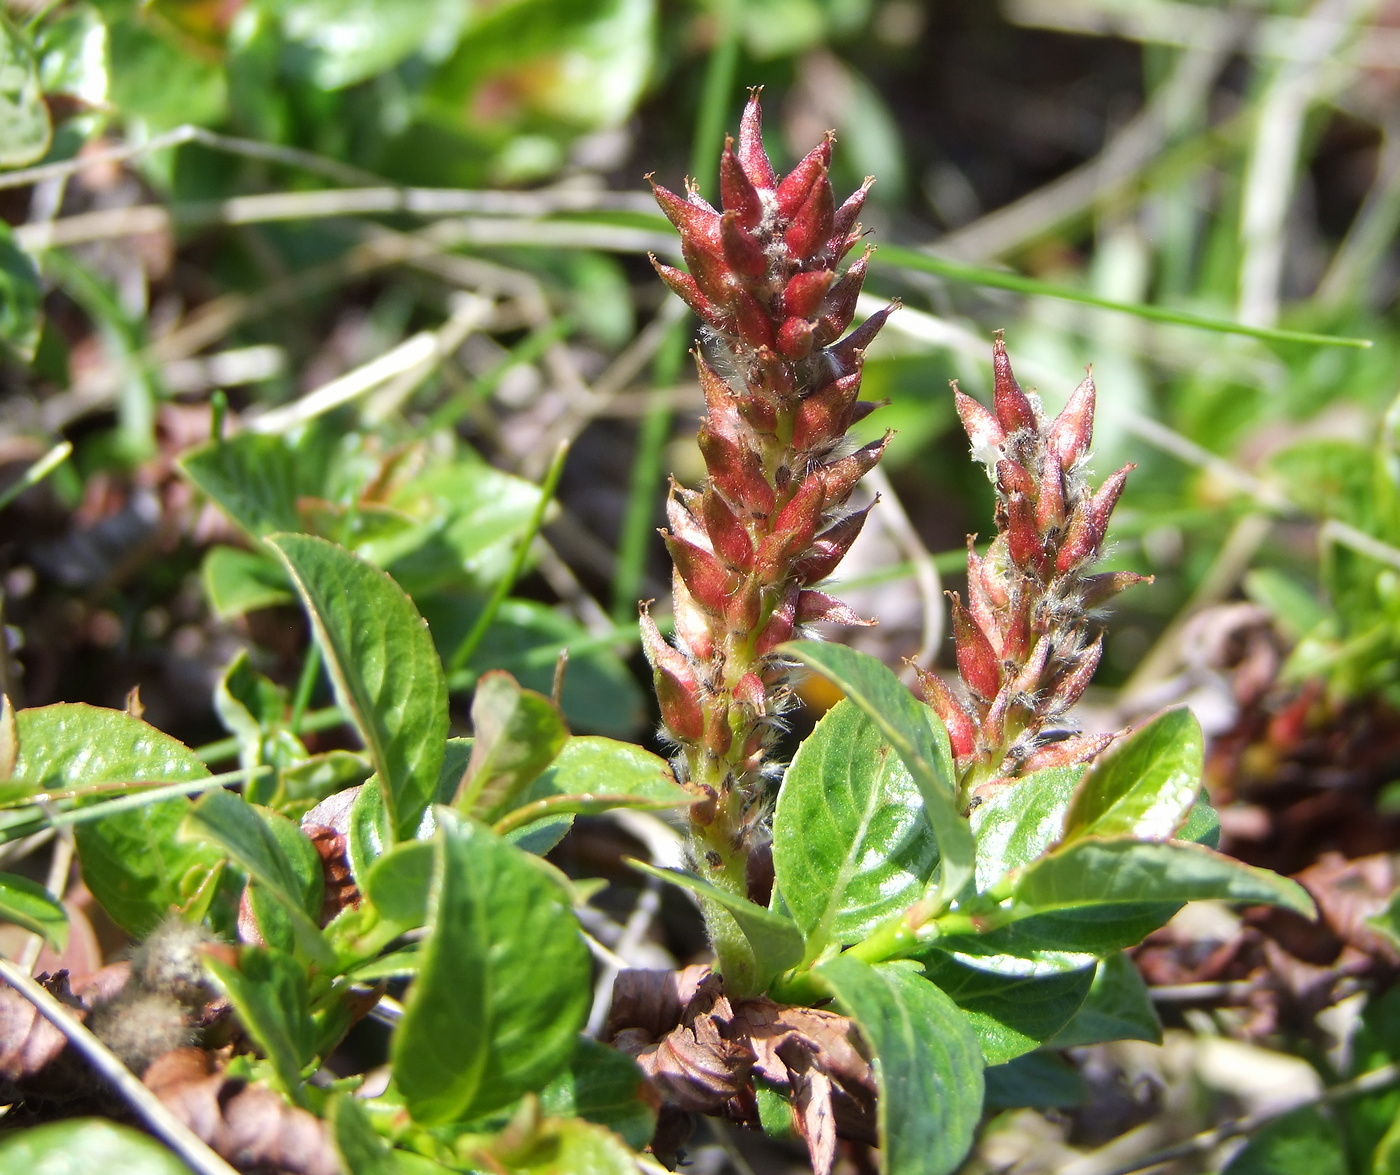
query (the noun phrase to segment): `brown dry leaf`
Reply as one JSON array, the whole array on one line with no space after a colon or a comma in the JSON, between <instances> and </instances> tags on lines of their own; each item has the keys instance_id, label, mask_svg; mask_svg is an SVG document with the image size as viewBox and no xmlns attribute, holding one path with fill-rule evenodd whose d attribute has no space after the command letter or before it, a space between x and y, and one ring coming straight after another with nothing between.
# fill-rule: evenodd
<instances>
[{"instance_id":1,"label":"brown dry leaf","mask_svg":"<svg viewBox=\"0 0 1400 1175\"><path fill-rule=\"evenodd\" d=\"M148 1068L143 1080L162 1102L213 1150L237 1168L275 1175L341 1175L341 1165L323 1123L309 1112L288 1105L272 1091L231 1078L213 1067L212 1058L204 1051L190 1046L167 1053Z\"/></svg>"},{"instance_id":2,"label":"brown dry leaf","mask_svg":"<svg viewBox=\"0 0 1400 1175\"><path fill-rule=\"evenodd\" d=\"M0 1079L7 1083L26 1083L41 1073L59 1058L66 1045L66 1039L59 1030L39 1014L36 1008L15 989L0 986ZM77 1018L84 1019L86 1013L69 989L67 972L60 971L56 976L41 976L39 981L43 987L71 1009Z\"/></svg>"}]
</instances>

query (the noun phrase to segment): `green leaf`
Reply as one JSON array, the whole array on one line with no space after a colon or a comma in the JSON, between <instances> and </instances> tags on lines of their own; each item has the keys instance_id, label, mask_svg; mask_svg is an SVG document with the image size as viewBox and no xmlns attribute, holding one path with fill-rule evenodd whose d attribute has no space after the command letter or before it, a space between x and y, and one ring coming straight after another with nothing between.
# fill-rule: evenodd
<instances>
[{"instance_id":1,"label":"green leaf","mask_svg":"<svg viewBox=\"0 0 1400 1175\"><path fill-rule=\"evenodd\" d=\"M1055 910L1143 902L1182 902L1207 899L1280 906L1312 919L1317 913L1312 899L1298 883L1264 869L1249 866L1201 846L1180 842L1146 842L1128 838L1108 839L1086 838L1065 846L1028 866L1016 881L1012 895L1015 902L1027 915Z\"/></svg>"},{"instance_id":2,"label":"green leaf","mask_svg":"<svg viewBox=\"0 0 1400 1175\"><path fill-rule=\"evenodd\" d=\"M1166 924L1181 909L1182 902L1144 901L1109 904L1088 904L1047 913L1016 911L1020 919L979 934L938 939L940 947L961 955L982 953L987 969L1008 969L1017 974L1028 960L1043 963L1049 959L1083 960L1083 956L1102 956L1140 943L1146 936Z\"/></svg>"},{"instance_id":3,"label":"green leaf","mask_svg":"<svg viewBox=\"0 0 1400 1175\"><path fill-rule=\"evenodd\" d=\"M0 1137L0 1169L32 1175L91 1175L96 1171L119 1172L123 1175L189 1175L189 1168L170 1151L144 1132L99 1118L75 1118L26 1129L13 1130Z\"/></svg>"},{"instance_id":4,"label":"green leaf","mask_svg":"<svg viewBox=\"0 0 1400 1175\"><path fill-rule=\"evenodd\" d=\"M418 978L409 989L402 1019L392 1045L393 1076L409 1112L417 1121L430 1125L464 1121L510 1104L524 1093L542 1088L568 1063L591 1002L591 963L565 892L527 854L445 809L439 809L427 936L421 952Z\"/></svg>"},{"instance_id":5,"label":"green leaf","mask_svg":"<svg viewBox=\"0 0 1400 1175\"><path fill-rule=\"evenodd\" d=\"M539 1092L540 1106L545 1113L555 1118L581 1118L605 1127L619 1135L628 1145L639 1151L650 1142L655 1128L657 1114L640 1067L632 1058L617 1050L586 1038L580 1038L568 1066Z\"/></svg>"},{"instance_id":6,"label":"green leaf","mask_svg":"<svg viewBox=\"0 0 1400 1175\"><path fill-rule=\"evenodd\" d=\"M1198 722L1189 709L1183 706L1163 712L1125 738L1117 741L1089 768L1070 805L1063 830L1066 843L1080 837L1125 835L1152 840L1164 840L1173 835L1189 812L1200 790L1204 765L1204 739Z\"/></svg>"},{"instance_id":7,"label":"green leaf","mask_svg":"<svg viewBox=\"0 0 1400 1175\"><path fill-rule=\"evenodd\" d=\"M976 842L978 891L986 891L1008 872L1023 867L1042 855L1061 838L1065 818L1075 789L1086 770L1080 766L1050 768L1034 773L996 791L971 812L970 823Z\"/></svg>"},{"instance_id":8,"label":"green leaf","mask_svg":"<svg viewBox=\"0 0 1400 1175\"><path fill-rule=\"evenodd\" d=\"M805 945L802 933L795 923L785 915L763 908L741 896L724 891L692 873L670 868L660 868L635 860L627 860L631 867L689 891L706 903L706 915L714 906L732 918L749 946L751 957L743 974L726 974L726 980L734 990L761 991L780 973L799 964L805 956Z\"/></svg>"},{"instance_id":9,"label":"green leaf","mask_svg":"<svg viewBox=\"0 0 1400 1175\"><path fill-rule=\"evenodd\" d=\"M951 750L946 730L931 709L919 702L888 668L875 659L847 647L811 641L796 641L783 645L777 651L803 662L827 678L872 719L905 763L923 798L925 814L937 837L941 865L939 888L944 902L955 900L974 878L975 849L970 829L959 808Z\"/></svg>"},{"instance_id":10,"label":"green leaf","mask_svg":"<svg viewBox=\"0 0 1400 1175\"><path fill-rule=\"evenodd\" d=\"M641 747L597 736L576 736L567 740L550 766L516 798L516 806L496 822L495 829L500 834L512 834L518 829L536 830L541 819L554 822L559 815L571 813L592 814L620 808L663 809L690 805L695 797L676 782L666 761Z\"/></svg>"},{"instance_id":11,"label":"green leaf","mask_svg":"<svg viewBox=\"0 0 1400 1175\"><path fill-rule=\"evenodd\" d=\"M377 860L394 843L381 790L376 776L363 784L352 802L347 835L347 851L353 875L362 883Z\"/></svg>"},{"instance_id":12,"label":"green leaf","mask_svg":"<svg viewBox=\"0 0 1400 1175\"><path fill-rule=\"evenodd\" d=\"M1007 1063L990 1067L985 1071L986 1101L989 1108L1068 1108L1084 1103L1086 1092L1085 1084L1077 1069L1057 1055L1041 1052L1027 1053Z\"/></svg>"},{"instance_id":13,"label":"green leaf","mask_svg":"<svg viewBox=\"0 0 1400 1175\"><path fill-rule=\"evenodd\" d=\"M41 87L46 95L62 94L73 97L92 107L107 102L108 92L107 30L99 12L89 4L78 4L40 25L35 44Z\"/></svg>"},{"instance_id":14,"label":"green leaf","mask_svg":"<svg viewBox=\"0 0 1400 1175\"><path fill-rule=\"evenodd\" d=\"M1095 976L1093 967L1047 975L1010 976L971 967L938 950L922 957L925 975L960 1007L977 1036L986 1065L998 1065L1033 1050L1068 1025L1083 1003Z\"/></svg>"},{"instance_id":15,"label":"green leaf","mask_svg":"<svg viewBox=\"0 0 1400 1175\"><path fill-rule=\"evenodd\" d=\"M395 838L411 838L434 795L443 758L448 725L446 681L428 630L408 596L386 575L340 547L312 537L283 534L267 540L284 560L307 610L340 705L353 717L379 777Z\"/></svg>"},{"instance_id":16,"label":"green leaf","mask_svg":"<svg viewBox=\"0 0 1400 1175\"><path fill-rule=\"evenodd\" d=\"M847 945L862 940L878 923L922 897L938 862L937 842L925 816L923 798L903 762L892 750L873 721L853 703L844 700L826 714L800 746L784 777L773 819L773 854L777 889L806 940L806 956L810 961L832 942Z\"/></svg>"},{"instance_id":17,"label":"green leaf","mask_svg":"<svg viewBox=\"0 0 1400 1175\"><path fill-rule=\"evenodd\" d=\"M324 968L332 968L335 960L315 920L319 915L324 875L318 854L298 828L274 813L258 809L233 793L220 790L205 794L189 812L188 823L193 834L222 846L237 863L277 901L269 910L284 913L299 951Z\"/></svg>"},{"instance_id":18,"label":"green leaf","mask_svg":"<svg viewBox=\"0 0 1400 1175\"><path fill-rule=\"evenodd\" d=\"M1221 1175L1347 1175L1348 1166L1340 1132L1334 1122L1315 1106L1304 1106L1270 1122L1257 1131L1223 1168Z\"/></svg>"},{"instance_id":19,"label":"green leaf","mask_svg":"<svg viewBox=\"0 0 1400 1175\"><path fill-rule=\"evenodd\" d=\"M489 1169L508 1172L512 1175L636 1175L637 1158L618 1137L602 1127L581 1119L551 1119L544 1120L528 1142L519 1145L513 1138L501 1148L504 1153L492 1161Z\"/></svg>"},{"instance_id":20,"label":"green leaf","mask_svg":"<svg viewBox=\"0 0 1400 1175\"><path fill-rule=\"evenodd\" d=\"M492 671L480 677L471 708L474 737L471 755L454 807L489 823L514 806L515 797L548 767L568 739L569 733L557 708L546 696L524 689L505 671Z\"/></svg>"},{"instance_id":21,"label":"green leaf","mask_svg":"<svg viewBox=\"0 0 1400 1175\"><path fill-rule=\"evenodd\" d=\"M48 150L52 135L52 127L38 72L38 65L32 47L23 33L15 28L4 16L0 14L0 168L24 167L41 159Z\"/></svg>"},{"instance_id":22,"label":"green leaf","mask_svg":"<svg viewBox=\"0 0 1400 1175\"><path fill-rule=\"evenodd\" d=\"M382 917L408 930L425 925L429 918L430 892L434 874L436 851L430 841L401 842L372 863L363 884L371 901Z\"/></svg>"},{"instance_id":23,"label":"green leaf","mask_svg":"<svg viewBox=\"0 0 1400 1175\"><path fill-rule=\"evenodd\" d=\"M258 609L290 602L296 598L282 566L263 554L227 546L214 546L206 555L201 568L201 575L207 598L220 619L230 619Z\"/></svg>"},{"instance_id":24,"label":"green leaf","mask_svg":"<svg viewBox=\"0 0 1400 1175\"><path fill-rule=\"evenodd\" d=\"M1221 830L1219 815L1206 798L1200 798L1193 805L1185 821L1175 834L1174 839L1196 843L1211 849L1218 849L1220 840Z\"/></svg>"},{"instance_id":25,"label":"green leaf","mask_svg":"<svg viewBox=\"0 0 1400 1175\"><path fill-rule=\"evenodd\" d=\"M10 226L0 221L0 342L25 363L32 362L39 342L41 321L42 290L38 271L32 258L15 244Z\"/></svg>"},{"instance_id":26,"label":"green leaf","mask_svg":"<svg viewBox=\"0 0 1400 1175\"><path fill-rule=\"evenodd\" d=\"M392 1149L388 1142L375 1131L371 1118L355 1096L349 1093L337 1093L332 1096L328 1104L326 1117L332 1140L348 1175L401 1175Z\"/></svg>"},{"instance_id":27,"label":"green leaf","mask_svg":"<svg viewBox=\"0 0 1400 1175\"><path fill-rule=\"evenodd\" d=\"M302 1069L312 1060L314 1032L305 973L301 965L288 953L252 946L240 947L236 967L210 954L203 962L224 990L245 1030L272 1064L281 1091L294 1099L302 1084Z\"/></svg>"},{"instance_id":28,"label":"green leaf","mask_svg":"<svg viewBox=\"0 0 1400 1175\"><path fill-rule=\"evenodd\" d=\"M288 55L289 67L319 89L333 90L356 84L392 69L410 55L419 54L435 64L452 51L463 25L466 9L452 0L430 0L405 6L392 0L299 0L294 4L281 5L282 34L296 51Z\"/></svg>"},{"instance_id":29,"label":"green leaf","mask_svg":"<svg viewBox=\"0 0 1400 1175\"><path fill-rule=\"evenodd\" d=\"M213 441L183 455L177 463L186 475L249 535L258 539L279 531L296 532L304 529L298 504L302 498L322 498L328 496L333 449L328 432L312 426L294 443L280 436L243 432L231 438Z\"/></svg>"},{"instance_id":30,"label":"green leaf","mask_svg":"<svg viewBox=\"0 0 1400 1175\"><path fill-rule=\"evenodd\" d=\"M56 951L61 951L66 944L69 930L66 910L43 886L27 878L11 873L0 873L0 921L9 922L41 935Z\"/></svg>"},{"instance_id":31,"label":"green leaf","mask_svg":"<svg viewBox=\"0 0 1400 1175\"><path fill-rule=\"evenodd\" d=\"M99 903L118 924L136 938L144 938L171 911L193 900L221 859L210 846L184 843L178 835L192 804L182 797L162 800L75 826L74 835L84 881ZM207 778L209 769L183 744L124 712L79 704L63 703L16 713L19 749L14 778L40 793L84 785L139 781L178 782Z\"/></svg>"},{"instance_id":32,"label":"green leaf","mask_svg":"<svg viewBox=\"0 0 1400 1175\"><path fill-rule=\"evenodd\" d=\"M1087 997L1072 1020L1047 1043L1049 1047L1058 1049L1121 1040L1141 1040L1156 1044L1161 1042L1162 1028L1145 983L1133 961L1121 952L1100 960Z\"/></svg>"},{"instance_id":33,"label":"green leaf","mask_svg":"<svg viewBox=\"0 0 1400 1175\"><path fill-rule=\"evenodd\" d=\"M877 1089L882 1175L945 1175L958 1167L970 1148L982 1111L984 1089L983 1064L979 1043L965 1017L949 997L905 963L873 967L845 953L820 965L818 971L831 987L845 1012L855 1020L873 1053Z\"/></svg>"},{"instance_id":34,"label":"green leaf","mask_svg":"<svg viewBox=\"0 0 1400 1175\"><path fill-rule=\"evenodd\" d=\"M389 504L411 517L423 520L410 531L382 541L372 540L357 548L367 558L388 570L415 598L441 588L462 586L464 580L480 588L492 586L507 573L519 537L528 529L540 501L541 487L492 467L466 452L450 463L433 466L397 489ZM478 663L505 667L498 660Z\"/></svg>"}]
</instances>

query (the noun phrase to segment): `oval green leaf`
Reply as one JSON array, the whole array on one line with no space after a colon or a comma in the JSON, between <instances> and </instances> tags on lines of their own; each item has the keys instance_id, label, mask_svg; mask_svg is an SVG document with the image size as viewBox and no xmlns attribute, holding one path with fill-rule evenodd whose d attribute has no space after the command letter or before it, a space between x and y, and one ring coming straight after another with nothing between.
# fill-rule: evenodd
<instances>
[{"instance_id":1,"label":"oval green leaf","mask_svg":"<svg viewBox=\"0 0 1400 1175\"><path fill-rule=\"evenodd\" d=\"M1012 892L1013 902L1028 915L1079 908L1150 902L1182 902L1207 899L1279 906L1311 919L1317 915L1313 900L1298 883L1262 868L1247 865L1202 846L1181 842L1162 843L1121 838L1078 840L1032 863L1018 878Z\"/></svg>"},{"instance_id":2,"label":"oval green leaf","mask_svg":"<svg viewBox=\"0 0 1400 1175\"><path fill-rule=\"evenodd\" d=\"M869 965L845 953L819 966L818 971L831 986L844 1010L856 1021L872 1051L877 1084L881 1172L885 1175L946 1175L956 1169L970 1149L982 1111L984 1090L983 1061L980 1045L960 1008L944 993L907 964Z\"/></svg>"},{"instance_id":3,"label":"oval green leaf","mask_svg":"<svg viewBox=\"0 0 1400 1175\"><path fill-rule=\"evenodd\" d=\"M222 856L208 845L184 843L179 834L191 801L176 796L75 825L74 834L84 881L97 900L118 924L138 939L146 936L170 912L194 898ZM188 781L206 778L210 771L184 744L123 712L72 702L17 712L16 725L19 747L14 779L29 785L35 793L107 782Z\"/></svg>"},{"instance_id":4,"label":"oval green leaf","mask_svg":"<svg viewBox=\"0 0 1400 1175\"><path fill-rule=\"evenodd\" d=\"M843 646L813 641L794 641L779 647L778 652L801 661L835 684L856 705L870 717L904 761L923 798L926 815L937 837L941 865L939 886L942 899L947 902L957 899L975 876L975 848L969 826L959 807L950 743L945 728L931 709L919 702L888 668L872 657Z\"/></svg>"},{"instance_id":5,"label":"oval green leaf","mask_svg":"<svg viewBox=\"0 0 1400 1175\"><path fill-rule=\"evenodd\" d=\"M824 716L798 750L785 775L774 814L773 848L776 883L789 912L806 938L806 958L813 959L831 942L848 945L863 939L878 923L922 897L938 862L937 840L925 816L923 798L908 770L870 717L845 699Z\"/></svg>"},{"instance_id":6,"label":"oval green leaf","mask_svg":"<svg viewBox=\"0 0 1400 1175\"><path fill-rule=\"evenodd\" d=\"M434 794L443 760L448 728L446 681L431 638L412 601L392 579L343 548L311 536L282 534L267 539L282 558L304 603L341 707L353 718L377 772L396 839L412 838Z\"/></svg>"},{"instance_id":7,"label":"oval green leaf","mask_svg":"<svg viewBox=\"0 0 1400 1175\"><path fill-rule=\"evenodd\" d=\"M1061 838L1065 817L1075 790L1084 774L1083 766L1047 768L998 789L972 812L970 820L976 843L977 889L984 892L1011 870L1023 867L1042 855Z\"/></svg>"},{"instance_id":8,"label":"oval green leaf","mask_svg":"<svg viewBox=\"0 0 1400 1175\"><path fill-rule=\"evenodd\" d=\"M12 873L0 873L0 921L7 921L40 935L56 950L61 951L66 943L68 935L68 922L66 910L43 886L27 878Z\"/></svg>"},{"instance_id":9,"label":"oval green leaf","mask_svg":"<svg viewBox=\"0 0 1400 1175\"><path fill-rule=\"evenodd\" d=\"M958 1005L978 1038L986 1065L1002 1064L1035 1049L1070 1023L1085 1000L1095 976L1094 967L1045 975L1007 975L968 966L937 950L924 955L925 976Z\"/></svg>"},{"instance_id":10,"label":"oval green leaf","mask_svg":"<svg viewBox=\"0 0 1400 1175\"><path fill-rule=\"evenodd\" d=\"M1065 842L1084 836L1130 836L1152 840L1164 840L1173 835L1188 815L1200 792L1204 762L1204 739L1199 723L1190 710L1183 706L1163 712L1125 738L1118 740L1089 768L1073 798L1063 826Z\"/></svg>"},{"instance_id":11,"label":"oval green leaf","mask_svg":"<svg viewBox=\"0 0 1400 1175\"><path fill-rule=\"evenodd\" d=\"M0 1139L0 1170L26 1173L30 1175L90 1175L95 1171L120 1172L124 1175L189 1175L189 1169L172 1153L148 1135L129 1127L115 1124L105 1119L76 1118L11 1132Z\"/></svg>"},{"instance_id":12,"label":"oval green leaf","mask_svg":"<svg viewBox=\"0 0 1400 1175\"><path fill-rule=\"evenodd\" d=\"M591 963L565 892L525 852L439 807L427 936L421 952L419 973L406 998L405 1012L392 1044L393 1075L410 1114L422 1124L437 1125L467 1120L510 1104L526 1092L540 1090L568 1062L591 1003Z\"/></svg>"}]
</instances>

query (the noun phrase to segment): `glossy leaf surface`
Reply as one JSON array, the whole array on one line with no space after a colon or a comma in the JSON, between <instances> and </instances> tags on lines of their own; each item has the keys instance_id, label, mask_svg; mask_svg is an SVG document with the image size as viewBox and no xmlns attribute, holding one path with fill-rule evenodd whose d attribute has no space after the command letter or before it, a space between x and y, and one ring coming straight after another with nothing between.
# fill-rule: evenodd
<instances>
[{"instance_id":1,"label":"glossy leaf surface","mask_svg":"<svg viewBox=\"0 0 1400 1175\"><path fill-rule=\"evenodd\" d=\"M872 1051L879 1094L880 1161L883 1175L943 1175L956 1169L969 1150L982 1110L984 1088L982 1056L978 1041L963 1014L948 996L906 964L873 967L845 954L823 963L818 970L834 991L842 1008L855 1019Z\"/></svg>"},{"instance_id":2,"label":"glossy leaf surface","mask_svg":"<svg viewBox=\"0 0 1400 1175\"><path fill-rule=\"evenodd\" d=\"M971 812L970 823L976 842L978 890L986 890L1007 873L1028 864L1042 855L1061 838L1065 816L1076 788L1085 771L1083 767L1048 768L1017 780L994 793Z\"/></svg>"},{"instance_id":3,"label":"glossy leaf surface","mask_svg":"<svg viewBox=\"0 0 1400 1175\"><path fill-rule=\"evenodd\" d=\"M909 772L870 717L848 700L829 710L799 748L784 777L773 821L773 848L776 883L789 912L807 939L807 956L812 959L829 943L849 944L860 940L879 922L921 897L938 863L937 841L923 813L923 799Z\"/></svg>"},{"instance_id":4,"label":"glossy leaf surface","mask_svg":"<svg viewBox=\"0 0 1400 1175\"><path fill-rule=\"evenodd\" d=\"M1065 822L1064 835L1066 842L1079 837L1126 835L1161 841L1173 835L1192 808L1200 791L1204 766L1204 738L1198 721L1188 708L1182 707L1165 711L1129 735L1113 744L1089 769L1074 796Z\"/></svg>"},{"instance_id":5,"label":"glossy leaf surface","mask_svg":"<svg viewBox=\"0 0 1400 1175\"><path fill-rule=\"evenodd\" d=\"M1093 967L1047 975L1009 976L970 967L941 952L935 951L924 957L925 975L960 1007L977 1036L987 1065L997 1065L1033 1050L1069 1023L1086 998L1095 974Z\"/></svg>"},{"instance_id":6,"label":"glossy leaf surface","mask_svg":"<svg viewBox=\"0 0 1400 1175\"><path fill-rule=\"evenodd\" d=\"M843 646L812 641L795 641L782 646L778 650L808 665L841 689L873 721L904 762L923 797L926 817L935 831L940 855L940 892L946 901L957 897L974 877L975 848L969 827L958 807L951 749L946 731L931 709L917 701L893 673L876 659Z\"/></svg>"},{"instance_id":7,"label":"glossy leaf surface","mask_svg":"<svg viewBox=\"0 0 1400 1175\"><path fill-rule=\"evenodd\" d=\"M412 1117L426 1125L463 1121L509 1104L526 1092L540 1089L568 1063L591 1002L590 960L565 893L526 853L440 808L427 934L420 958L419 975L406 996L405 1013L392 1043L393 1075Z\"/></svg>"},{"instance_id":8,"label":"glossy leaf surface","mask_svg":"<svg viewBox=\"0 0 1400 1175\"><path fill-rule=\"evenodd\" d=\"M1205 899L1276 905L1310 918L1316 913L1312 899L1300 885L1275 873L1246 865L1201 846L1182 842L1158 843L1123 838L1078 840L1028 866L1018 879L1013 890L1014 901L1029 913L1081 907L1160 901L1182 902Z\"/></svg>"},{"instance_id":9,"label":"glossy leaf surface","mask_svg":"<svg viewBox=\"0 0 1400 1175\"><path fill-rule=\"evenodd\" d=\"M220 861L220 854L208 845L187 843L178 835L192 804L183 798L170 798L75 826L74 833L84 880L94 896L119 925L138 938L147 935L169 912L191 900ZM16 713L19 752L14 777L37 792L110 782L197 780L209 776L208 768L183 744L122 711L65 703Z\"/></svg>"},{"instance_id":10,"label":"glossy leaf surface","mask_svg":"<svg viewBox=\"0 0 1400 1175\"><path fill-rule=\"evenodd\" d=\"M280 535L268 540L284 560L311 619L315 635L341 707L354 719L380 780L391 826L397 840L412 837L436 789L447 735L447 692L444 674L427 628L409 597L386 575L340 547L309 536Z\"/></svg>"}]
</instances>

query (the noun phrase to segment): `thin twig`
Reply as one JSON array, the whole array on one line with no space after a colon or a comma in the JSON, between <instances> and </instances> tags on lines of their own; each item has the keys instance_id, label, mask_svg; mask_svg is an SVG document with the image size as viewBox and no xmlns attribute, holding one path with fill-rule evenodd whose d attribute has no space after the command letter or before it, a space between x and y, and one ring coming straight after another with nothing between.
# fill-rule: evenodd
<instances>
[{"instance_id":1,"label":"thin twig","mask_svg":"<svg viewBox=\"0 0 1400 1175\"><path fill-rule=\"evenodd\" d=\"M1305 1100L1238 1117L1195 1135L1188 1139L1107 1171L1102 1175L1132 1175L1177 1159L1206 1154L1228 1139L1256 1131L1279 1117L1303 1108L1326 1105L1386 1089L1400 1081L1400 1064L1391 1063L1323 1090L1320 1094Z\"/></svg>"},{"instance_id":2,"label":"thin twig","mask_svg":"<svg viewBox=\"0 0 1400 1175\"><path fill-rule=\"evenodd\" d=\"M236 1170L196 1135L57 999L11 961L0 958L0 976L33 1005L116 1091L167 1146L200 1175L237 1175Z\"/></svg>"}]
</instances>

